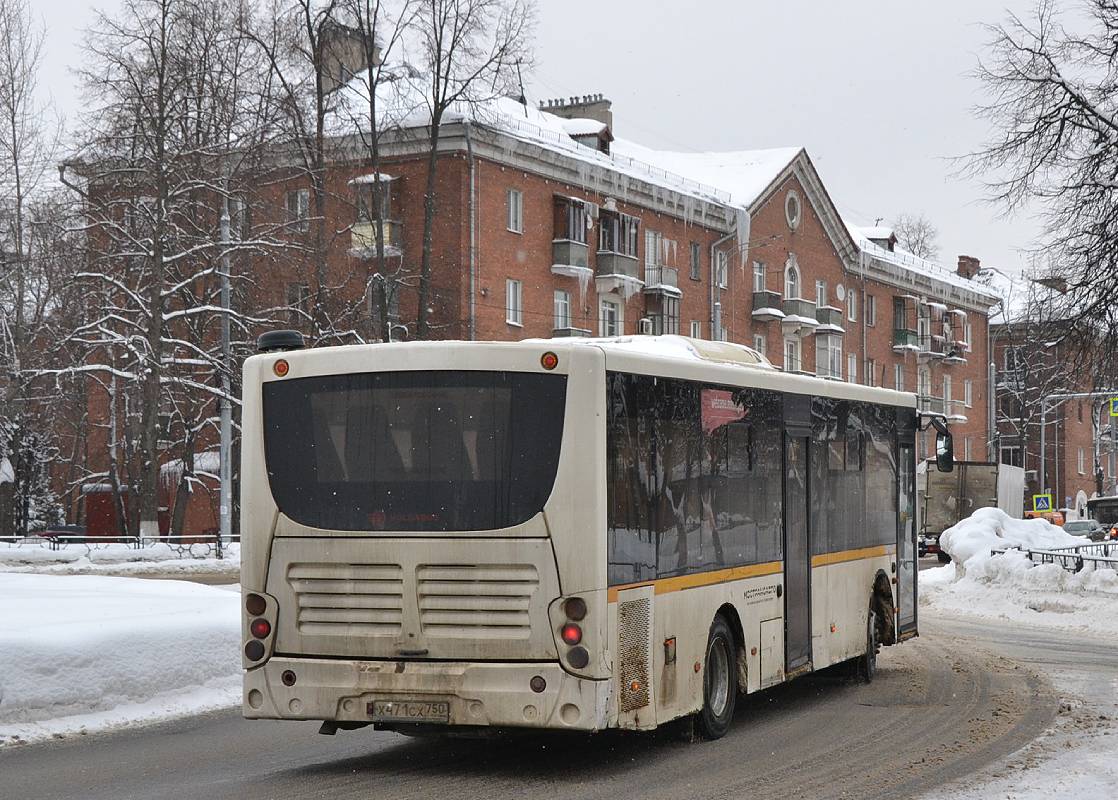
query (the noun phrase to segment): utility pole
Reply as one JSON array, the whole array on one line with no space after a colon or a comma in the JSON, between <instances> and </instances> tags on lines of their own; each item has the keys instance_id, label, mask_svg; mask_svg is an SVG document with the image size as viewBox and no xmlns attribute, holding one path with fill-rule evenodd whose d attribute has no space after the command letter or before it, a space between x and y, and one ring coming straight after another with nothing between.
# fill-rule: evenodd
<instances>
[{"instance_id":1,"label":"utility pole","mask_svg":"<svg viewBox=\"0 0 1118 800\"><path fill-rule=\"evenodd\" d=\"M230 257L229 253L230 235L229 195L224 191L220 221L220 233L222 242L220 304L222 309L221 324L221 337L222 395L220 401L220 524L217 542L217 557L223 558L223 543L231 539L232 468L231 459L232 434L230 332Z\"/></svg>"},{"instance_id":2,"label":"utility pole","mask_svg":"<svg viewBox=\"0 0 1118 800\"><path fill-rule=\"evenodd\" d=\"M1093 399L1103 397L1118 397L1118 390L1112 389L1103 391L1072 393L1054 393L1040 397L1040 453L1038 479L1041 493L1047 492L1046 477L1046 419L1049 400L1055 400L1057 405L1067 400L1078 399ZM1116 462L1116 449L1113 437L1116 427L1115 422L1117 418L1111 417L1111 424L1112 441L1111 446L1112 475ZM1058 442L1057 444L1057 459L1059 455Z\"/></svg>"}]
</instances>

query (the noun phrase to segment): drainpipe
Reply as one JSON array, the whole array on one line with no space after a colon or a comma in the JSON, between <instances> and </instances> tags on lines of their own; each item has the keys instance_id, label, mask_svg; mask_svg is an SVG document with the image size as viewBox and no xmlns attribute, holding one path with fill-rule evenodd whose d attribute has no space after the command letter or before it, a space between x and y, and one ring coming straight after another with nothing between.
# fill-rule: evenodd
<instances>
[{"instance_id":1,"label":"drainpipe","mask_svg":"<svg viewBox=\"0 0 1118 800\"><path fill-rule=\"evenodd\" d=\"M736 229L717 240L710 246L710 312L711 340L716 341L721 339L721 311L720 304L717 299L718 295L716 267L716 255L718 247L736 236ZM743 211L741 213L748 213Z\"/></svg>"},{"instance_id":2,"label":"drainpipe","mask_svg":"<svg viewBox=\"0 0 1118 800\"><path fill-rule=\"evenodd\" d=\"M873 385L873 376L866 375L866 367L868 363L867 318L866 265L866 254L859 245L858 252L858 261L861 274L861 324L862 334L861 341L862 349L860 370L863 375L863 385ZM894 382L894 389L897 387Z\"/></svg>"},{"instance_id":3,"label":"drainpipe","mask_svg":"<svg viewBox=\"0 0 1118 800\"><path fill-rule=\"evenodd\" d=\"M470 120L465 120L464 125L468 159L469 183L468 213L469 217L469 303L468 336L470 341L476 340L476 230L475 217L476 213L475 202L475 162L472 144L470 124Z\"/></svg>"}]
</instances>

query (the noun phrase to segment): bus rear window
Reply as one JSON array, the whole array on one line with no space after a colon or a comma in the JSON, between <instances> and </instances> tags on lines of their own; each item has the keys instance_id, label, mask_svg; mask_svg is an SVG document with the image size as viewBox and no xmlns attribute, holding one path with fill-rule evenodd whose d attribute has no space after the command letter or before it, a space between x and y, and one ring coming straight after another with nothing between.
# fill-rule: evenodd
<instances>
[{"instance_id":1,"label":"bus rear window","mask_svg":"<svg viewBox=\"0 0 1118 800\"><path fill-rule=\"evenodd\" d=\"M566 388L566 376L492 371L443 371L345 374L269 382L263 388L265 458L272 494L281 512L303 525L330 530L363 531L460 531L501 529L522 523L541 511L554 484L562 438Z\"/></svg>"}]
</instances>

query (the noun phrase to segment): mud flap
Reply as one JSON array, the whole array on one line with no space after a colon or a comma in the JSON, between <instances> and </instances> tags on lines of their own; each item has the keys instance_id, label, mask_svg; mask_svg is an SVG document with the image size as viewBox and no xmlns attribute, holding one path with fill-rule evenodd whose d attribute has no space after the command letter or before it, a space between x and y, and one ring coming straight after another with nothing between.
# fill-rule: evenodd
<instances>
[{"instance_id":1,"label":"mud flap","mask_svg":"<svg viewBox=\"0 0 1118 800\"><path fill-rule=\"evenodd\" d=\"M620 728L651 729L656 727L655 665L653 646L654 616L654 586L643 586L619 592L617 599L616 691L618 722Z\"/></svg>"}]
</instances>

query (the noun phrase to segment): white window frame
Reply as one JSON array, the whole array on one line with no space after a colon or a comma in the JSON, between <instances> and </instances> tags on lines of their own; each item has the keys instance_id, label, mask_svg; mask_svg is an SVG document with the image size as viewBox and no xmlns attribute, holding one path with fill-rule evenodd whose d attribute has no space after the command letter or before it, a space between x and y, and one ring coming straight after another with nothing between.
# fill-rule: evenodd
<instances>
[{"instance_id":1,"label":"white window frame","mask_svg":"<svg viewBox=\"0 0 1118 800\"><path fill-rule=\"evenodd\" d=\"M847 378L848 382L855 383L857 382L857 377L858 355L852 352L847 355Z\"/></svg>"},{"instance_id":2,"label":"white window frame","mask_svg":"<svg viewBox=\"0 0 1118 800\"><path fill-rule=\"evenodd\" d=\"M876 374L876 369L877 365L875 359L867 358L865 364L865 373L864 384L871 387L875 386Z\"/></svg>"},{"instance_id":3,"label":"white window frame","mask_svg":"<svg viewBox=\"0 0 1118 800\"><path fill-rule=\"evenodd\" d=\"M523 194L521 190L510 187L507 191L507 229L511 232L519 234L523 234Z\"/></svg>"},{"instance_id":4,"label":"white window frame","mask_svg":"<svg viewBox=\"0 0 1118 800\"><path fill-rule=\"evenodd\" d=\"M599 304L599 335L604 337L611 336L619 336L623 334L624 329L623 308L621 303L611 299L602 297ZM606 308L610 309L611 318L607 318Z\"/></svg>"},{"instance_id":5,"label":"white window frame","mask_svg":"<svg viewBox=\"0 0 1118 800\"><path fill-rule=\"evenodd\" d=\"M848 321L855 322L857 321L858 308L858 297L857 292L852 289L847 292L847 317Z\"/></svg>"},{"instance_id":6,"label":"white window frame","mask_svg":"<svg viewBox=\"0 0 1118 800\"><path fill-rule=\"evenodd\" d=\"M1085 453L1084 448L1080 446L1077 453L1077 470L1078 474L1083 475L1085 474Z\"/></svg>"},{"instance_id":7,"label":"white window frame","mask_svg":"<svg viewBox=\"0 0 1118 800\"><path fill-rule=\"evenodd\" d=\"M697 339L701 338L701 322L697 320L692 320L690 323L690 334L691 338Z\"/></svg>"},{"instance_id":8,"label":"white window frame","mask_svg":"<svg viewBox=\"0 0 1118 800\"><path fill-rule=\"evenodd\" d=\"M973 404L973 383L971 379L964 379L963 386L964 404L966 408L971 408Z\"/></svg>"},{"instance_id":9,"label":"white window frame","mask_svg":"<svg viewBox=\"0 0 1118 800\"><path fill-rule=\"evenodd\" d=\"M298 188L286 192L285 202L288 220L293 229L304 231L309 228L310 205L310 190L306 188ZM296 198L293 205L292 198Z\"/></svg>"},{"instance_id":10,"label":"white window frame","mask_svg":"<svg viewBox=\"0 0 1118 800\"><path fill-rule=\"evenodd\" d=\"M518 280L510 278L506 280L506 323L515 326L522 327L523 323L523 311L522 282Z\"/></svg>"},{"instance_id":11,"label":"white window frame","mask_svg":"<svg viewBox=\"0 0 1118 800\"><path fill-rule=\"evenodd\" d=\"M867 327L876 327L876 296L867 293L865 296L865 304L864 315Z\"/></svg>"},{"instance_id":12,"label":"white window frame","mask_svg":"<svg viewBox=\"0 0 1118 800\"><path fill-rule=\"evenodd\" d=\"M571 292L564 290L555 290L553 296L554 318L554 329L566 329L572 327L572 317Z\"/></svg>"},{"instance_id":13,"label":"white window frame","mask_svg":"<svg viewBox=\"0 0 1118 800\"><path fill-rule=\"evenodd\" d=\"M717 286L721 289L726 289L728 284L728 263L727 254L723 251L716 251L716 266L715 275Z\"/></svg>"},{"instance_id":14,"label":"white window frame","mask_svg":"<svg viewBox=\"0 0 1118 800\"><path fill-rule=\"evenodd\" d=\"M823 280L816 280L816 305L819 307L823 307L828 305L827 301L828 297L827 283Z\"/></svg>"},{"instance_id":15,"label":"white window frame","mask_svg":"<svg viewBox=\"0 0 1118 800\"><path fill-rule=\"evenodd\" d=\"M905 391L904 370L904 364L895 364L894 375L895 391Z\"/></svg>"},{"instance_id":16,"label":"white window frame","mask_svg":"<svg viewBox=\"0 0 1118 800\"><path fill-rule=\"evenodd\" d=\"M791 300L800 299L801 276L797 265L793 263L789 263L785 268L784 285L784 299Z\"/></svg>"},{"instance_id":17,"label":"white window frame","mask_svg":"<svg viewBox=\"0 0 1118 800\"><path fill-rule=\"evenodd\" d=\"M798 336L784 337L783 348L784 370L787 372L798 372L802 371L802 345Z\"/></svg>"},{"instance_id":18,"label":"white window frame","mask_svg":"<svg viewBox=\"0 0 1118 800\"><path fill-rule=\"evenodd\" d=\"M762 292L766 290L766 271L765 264L760 261L753 261L753 292Z\"/></svg>"},{"instance_id":19,"label":"white window frame","mask_svg":"<svg viewBox=\"0 0 1118 800\"><path fill-rule=\"evenodd\" d=\"M942 382L943 397L945 404L945 409L952 400L953 391L953 385L952 376L949 374L944 374Z\"/></svg>"},{"instance_id":20,"label":"white window frame","mask_svg":"<svg viewBox=\"0 0 1118 800\"><path fill-rule=\"evenodd\" d=\"M931 374L929 369L925 367L919 367L917 373L917 393L919 396L926 397L931 395Z\"/></svg>"},{"instance_id":21,"label":"white window frame","mask_svg":"<svg viewBox=\"0 0 1118 800\"><path fill-rule=\"evenodd\" d=\"M766 355L767 351L767 344L765 335L755 333L753 336L753 349L762 354L762 355Z\"/></svg>"}]
</instances>

